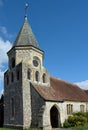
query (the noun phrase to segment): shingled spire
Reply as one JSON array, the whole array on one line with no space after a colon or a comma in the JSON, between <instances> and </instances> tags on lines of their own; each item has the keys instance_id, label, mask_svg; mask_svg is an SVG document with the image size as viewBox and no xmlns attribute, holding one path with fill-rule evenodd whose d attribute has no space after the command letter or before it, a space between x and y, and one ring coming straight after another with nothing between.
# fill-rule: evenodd
<instances>
[{"instance_id":1,"label":"shingled spire","mask_svg":"<svg viewBox=\"0 0 88 130\"><path fill-rule=\"evenodd\" d=\"M29 24L27 18L28 20L27 15L28 3L26 3L25 6L25 19L23 25L20 30L15 41L13 45L13 47L22 46L30 46L30 45L35 47L38 48L39 48L39 46L36 40L31 28Z\"/></svg>"},{"instance_id":2,"label":"shingled spire","mask_svg":"<svg viewBox=\"0 0 88 130\"><path fill-rule=\"evenodd\" d=\"M22 27L19 32L15 41L13 45L13 47L20 46L29 46L29 45L33 46L37 48L39 48L39 46L36 40L31 28L29 24L27 19L25 19Z\"/></svg>"}]
</instances>

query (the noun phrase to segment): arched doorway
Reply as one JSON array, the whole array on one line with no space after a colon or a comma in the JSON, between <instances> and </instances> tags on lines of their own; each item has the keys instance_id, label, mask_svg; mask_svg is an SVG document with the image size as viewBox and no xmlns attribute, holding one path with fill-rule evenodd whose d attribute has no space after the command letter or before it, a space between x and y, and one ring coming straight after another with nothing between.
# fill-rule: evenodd
<instances>
[{"instance_id":1,"label":"arched doorway","mask_svg":"<svg viewBox=\"0 0 88 130\"><path fill-rule=\"evenodd\" d=\"M51 124L52 128L58 128L60 125L60 118L58 110L56 107L57 106L53 106L50 111L50 116Z\"/></svg>"}]
</instances>

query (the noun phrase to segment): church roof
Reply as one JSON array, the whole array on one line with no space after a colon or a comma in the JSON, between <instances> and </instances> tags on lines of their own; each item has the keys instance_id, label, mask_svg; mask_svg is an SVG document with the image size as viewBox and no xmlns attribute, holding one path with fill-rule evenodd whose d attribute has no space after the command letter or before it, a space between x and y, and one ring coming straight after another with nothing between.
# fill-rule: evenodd
<instances>
[{"instance_id":1,"label":"church roof","mask_svg":"<svg viewBox=\"0 0 88 130\"><path fill-rule=\"evenodd\" d=\"M88 103L88 96L86 92L82 89L77 86L77 85L64 81L63 80L51 77L50 80L51 87L50 85L50 87L42 86L34 85L34 87L36 90L40 95L43 99L51 101L78 101L76 102L81 101L85 102L87 101Z\"/></svg>"},{"instance_id":2,"label":"church roof","mask_svg":"<svg viewBox=\"0 0 88 130\"><path fill-rule=\"evenodd\" d=\"M88 90L83 90L86 92L87 96L88 99Z\"/></svg>"},{"instance_id":3,"label":"church roof","mask_svg":"<svg viewBox=\"0 0 88 130\"><path fill-rule=\"evenodd\" d=\"M14 47L21 46L29 46L29 45L33 46L37 48L39 48L39 46L36 40L31 28L29 24L27 19L25 19L23 25L20 30L15 41L13 45L13 47L16 46Z\"/></svg>"}]
</instances>

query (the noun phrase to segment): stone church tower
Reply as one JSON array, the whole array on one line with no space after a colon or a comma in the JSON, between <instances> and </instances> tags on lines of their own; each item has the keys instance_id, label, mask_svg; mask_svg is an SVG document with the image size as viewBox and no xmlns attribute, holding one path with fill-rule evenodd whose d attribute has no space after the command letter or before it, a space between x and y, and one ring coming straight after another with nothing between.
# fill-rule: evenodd
<instances>
[{"instance_id":1,"label":"stone church tower","mask_svg":"<svg viewBox=\"0 0 88 130\"><path fill-rule=\"evenodd\" d=\"M50 77L48 72L43 66L43 64L44 52L40 49L38 44L35 38L27 19L27 17L26 16L23 25L20 30L14 43L10 51L7 53L9 61L8 66L8 70L5 72L4 77L4 102L5 106L4 111L4 126L6 126L11 127L9 126L15 127L13 126L20 128L27 128L31 126L38 126L38 117L39 109L43 106L44 102L42 98L35 92L37 91L32 90L32 85L39 85L49 87L50 85Z\"/></svg>"},{"instance_id":2,"label":"stone church tower","mask_svg":"<svg viewBox=\"0 0 88 130\"><path fill-rule=\"evenodd\" d=\"M40 48L36 40L29 24L26 15L24 22L22 26L12 47L7 54L9 59L8 64L8 70L5 72L4 77L4 126L9 127L14 127L19 129L23 129L31 127L39 127L44 129L42 130L52 130L52 128L57 128L61 126L63 126L64 121L70 116L71 116L73 112L84 112L88 111L88 89L87 91L80 88L76 85L62 80L58 78L51 77L48 72L43 66L43 63L44 53Z\"/></svg>"}]
</instances>

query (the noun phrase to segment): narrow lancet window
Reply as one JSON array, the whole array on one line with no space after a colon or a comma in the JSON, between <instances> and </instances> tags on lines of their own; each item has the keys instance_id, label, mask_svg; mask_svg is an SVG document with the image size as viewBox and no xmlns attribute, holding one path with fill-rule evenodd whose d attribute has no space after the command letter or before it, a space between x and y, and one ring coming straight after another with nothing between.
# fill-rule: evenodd
<instances>
[{"instance_id":1,"label":"narrow lancet window","mask_svg":"<svg viewBox=\"0 0 88 130\"><path fill-rule=\"evenodd\" d=\"M11 82L14 82L14 76L12 71L11 76Z\"/></svg>"},{"instance_id":2,"label":"narrow lancet window","mask_svg":"<svg viewBox=\"0 0 88 130\"><path fill-rule=\"evenodd\" d=\"M12 62L11 60L12 64L12 68L16 67L15 66L15 58L12 58Z\"/></svg>"},{"instance_id":3,"label":"narrow lancet window","mask_svg":"<svg viewBox=\"0 0 88 130\"><path fill-rule=\"evenodd\" d=\"M71 115L73 112L73 105L71 104L67 104L67 115Z\"/></svg>"},{"instance_id":4,"label":"narrow lancet window","mask_svg":"<svg viewBox=\"0 0 88 130\"><path fill-rule=\"evenodd\" d=\"M31 77L31 71L32 70L28 69L27 73L27 77L30 81Z\"/></svg>"},{"instance_id":5,"label":"narrow lancet window","mask_svg":"<svg viewBox=\"0 0 88 130\"><path fill-rule=\"evenodd\" d=\"M17 71L17 80L21 79L20 78L20 73L18 69Z\"/></svg>"},{"instance_id":6,"label":"narrow lancet window","mask_svg":"<svg viewBox=\"0 0 88 130\"><path fill-rule=\"evenodd\" d=\"M39 73L40 72L36 71L35 76L35 80L38 81L39 81Z\"/></svg>"},{"instance_id":7,"label":"narrow lancet window","mask_svg":"<svg viewBox=\"0 0 88 130\"><path fill-rule=\"evenodd\" d=\"M6 81L7 86L9 83L9 76L7 74Z\"/></svg>"},{"instance_id":8,"label":"narrow lancet window","mask_svg":"<svg viewBox=\"0 0 88 130\"><path fill-rule=\"evenodd\" d=\"M84 107L85 109L84 105L80 105L80 112L84 112Z\"/></svg>"},{"instance_id":9,"label":"narrow lancet window","mask_svg":"<svg viewBox=\"0 0 88 130\"><path fill-rule=\"evenodd\" d=\"M42 79L43 77L43 83L46 83L46 74L44 72Z\"/></svg>"},{"instance_id":10,"label":"narrow lancet window","mask_svg":"<svg viewBox=\"0 0 88 130\"><path fill-rule=\"evenodd\" d=\"M15 110L14 99L12 97L11 102L11 117L13 118L15 114Z\"/></svg>"}]
</instances>

